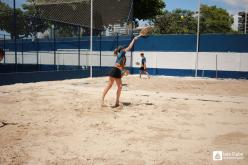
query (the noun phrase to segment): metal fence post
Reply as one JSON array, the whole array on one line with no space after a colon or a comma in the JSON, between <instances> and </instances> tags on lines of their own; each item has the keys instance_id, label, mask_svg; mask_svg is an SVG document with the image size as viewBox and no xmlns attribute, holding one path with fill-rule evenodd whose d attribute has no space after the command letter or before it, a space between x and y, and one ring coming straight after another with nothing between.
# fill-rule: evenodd
<instances>
[{"instance_id":1,"label":"metal fence post","mask_svg":"<svg viewBox=\"0 0 248 165\"><path fill-rule=\"evenodd\" d=\"M17 28L16 25L17 27L16 23L17 19L16 18L16 0L13 0L13 6L14 10L12 11L14 11L13 15L14 19L14 26L13 24L14 28L14 43L15 57L15 70L17 73L18 68L17 67L17 42L16 37L17 39L16 32Z\"/></svg>"},{"instance_id":2,"label":"metal fence post","mask_svg":"<svg viewBox=\"0 0 248 165\"><path fill-rule=\"evenodd\" d=\"M134 71L133 66L133 54L135 46L135 44L134 44L131 50L131 57L130 61L131 65L130 63L131 70L131 74L133 74L133 69ZM132 39L133 41L134 36L132 31L131 41Z\"/></svg>"},{"instance_id":3,"label":"metal fence post","mask_svg":"<svg viewBox=\"0 0 248 165\"><path fill-rule=\"evenodd\" d=\"M23 54L24 56L23 49L23 37L22 40L20 41L22 41L21 45L22 53L22 65L24 62L24 58Z\"/></svg>"},{"instance_id":4,"label":"metal fence post","mask_svg":"<svg viewBox=\"0 0 248 165\"><path fill-rule=\"evenodd\" d=\"M56 70L56 37L55 30L55 26L53 26L53 39L54 53L54 70Z\"/></svg>"},{"instance_id":5,"label":"metal fence post","mask_svg":"<svg viewBox=\"0 0 248 165\"><path fill-rule=\"evenodd\" d=\"M6 41L5 35L4 33L4 37L3 48L5 52L4 63L5 65L6 61L6 53L5 48L6 50L6 46L5 41L6 43L5 39Z\"/></svg>"},{"instance_id":6,"label":"metal fence post","mask_svg":"<svg viewBox=\"0 0 248 165\"><path fill-rule=\"evenodd\" d=\"M80 51L80 41L81 37L80 34L81 36L80 31L81 29L79 25L78 28L78 69L80 69L80 58L81 60L80 56L81 52Z\"/></svg>"},{"instance_id":7,"label":"metal fence post","mask_svg":"<svg viewBox=\"0 0 248 165\"><path fill-rule=\"evenodd\" d=\"M102 35L100 31L100 40L99 38L100 44L100 49L99 47L100 51L100 68L102 65L102 51L101 53L102 49L102 40L101 42L102 38Z\"/></svg>"},{"instance_id":8,"label":"metal fence post","mask_svg":"<svg viewBox=\"0 0 248 165\"><path fill-rule=\"evenodd\" d=\"M118 48L119 44L119 34L117 32L116 37L117 37L116 42L116 46L117 44L116 48Z\"/></svg>"},{"instance_id":9,"label":"metal fence post","mask_svg":"<svg viewBox=\"0 0 248 165\"><path fill-rule=\"evenodd\" d=\"M133 52L134 48L135 44L131 50L131 57L130 62L131 64L130 63L131 70L131 74L133 74ZM134 26L134 18L132 18L131 27L132 28L131 31L131 38L132 40L134 36L133 32ZM132 9L134 12L133 5L133 0L132 3Z\"/></svg>"},{"instance_id":10,"label":"metal fence post","mask_svg":"<svg viewBox=\"0 0 248 165\"><path fill-rule=\"evenodd\" d=\"M218 77L218 54L216 54L216 80Z\"/></svg>"},{"instance_id":11,"label":"metal fence post","mask_svg":"<svg viewBox=\"0 0 248 165\"><path fill-rule=\"evenodd\" d=\"M37 70L39 71L40 68L39 63L39 44L38 37L36 37L36 48L37 62Z\"/></svg>"}]
</instances>

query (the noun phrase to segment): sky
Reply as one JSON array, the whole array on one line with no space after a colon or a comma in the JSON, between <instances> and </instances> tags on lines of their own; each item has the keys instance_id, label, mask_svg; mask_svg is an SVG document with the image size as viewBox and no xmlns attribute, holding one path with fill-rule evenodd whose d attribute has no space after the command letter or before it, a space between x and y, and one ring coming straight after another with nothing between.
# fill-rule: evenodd
<instances>
[{"instance_id":1,"label":"sky","mask_svg":"<svg viewBox=\"0 0 248 165\"><path fill-rule=\"evenodd\" d=\"M244 10L248 8L248 0L200 0L202 4L214 5L227 9L230 13L234 14L241 10ZM198 6L199 0L164 0L166 4L166 9L168 10L172 10L178 8L188 9L193 10L197 10ZM16 0L16 5L19 6L27 1L25 0ZM2 0L6 2L10 3L14 0Z\"/></svg>"},{"instance_id":2,"label":"sky","mask_svg":"<svg viewBox=\"0 0 248 165\"><path fill-rule=\"evenodd\" d=\"M234 14L241 10L244 10L248 8L248 0L201 0L199 1L203 4L211 5L216 5L217 7L221 7L225 9L232 14ZM176 8L181 8L193 10L197 10L198 8L199 0L165 0L166 6L167 4L166 9L168 10L172 10Z\"/></svg>"}]
</instances>

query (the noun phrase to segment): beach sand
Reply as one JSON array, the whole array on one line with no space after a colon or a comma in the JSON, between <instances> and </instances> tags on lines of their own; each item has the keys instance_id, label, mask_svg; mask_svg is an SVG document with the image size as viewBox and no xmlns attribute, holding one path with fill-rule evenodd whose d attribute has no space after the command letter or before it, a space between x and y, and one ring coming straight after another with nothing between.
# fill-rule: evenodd
<instances>
[{"instance_id":1,"label":"beach sand","mask_svg":"<svg viewBox=\"0 0 248 165\"><path fill-rule=\"evenodd\" d=\"M136 76L123 77L123 90L121 98L122 105L117 108L110 108L115 103L116 85L111 89L106 98L107 107L101 107L100 103L102 92L107 83L108 77L58 81L0 86L0 164L28 164L32 165L47 164L81 164L89 165L93 164L120 165L204 165L212 164L221 165L248 165L248 80L224 80L192 78L154 77L150 79L140 79ZM241 160L231 160L213 161L213 151L222 151L226 153L243 153Z\"/></svg>"}]
</instances>

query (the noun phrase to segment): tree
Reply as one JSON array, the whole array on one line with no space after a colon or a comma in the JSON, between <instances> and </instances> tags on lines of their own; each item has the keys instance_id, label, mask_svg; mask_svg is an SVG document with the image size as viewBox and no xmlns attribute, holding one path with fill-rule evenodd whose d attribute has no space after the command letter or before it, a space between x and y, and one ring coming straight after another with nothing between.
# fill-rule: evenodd
<instances>
[{"instance_id":1,"label":"tree","mask_svg":"<svg viewBox=\"0 0 248 165\"><path fill-rule=\"evenodd\" d=\"M25 28L26 30L26 36L30 35L32 36L36 36L37 32L43 32L48 29L49 25L48 21L44 20L39 17L39 13L37 9L35 4L35 0L27 0L27 3L22 5L22 6L24 10L24 15L26 22Z\"/></svg>"},{"instance_id":2,"label":"tree","mask_svg":"<svg viewBox=\"0 0 248 165\"><path fill-rule=\"evenodd\" d=\"M165 4L163 0L134 0L133 8L134 12L134 19L143 20L148 20L153 19L158 15L164 14L163 13L163 11L165 7Z\"/></svg>"},{"instance_id":3,"label":"tree","mask_svg":"<svg viewBox=\"0 0 248 165\"><path fill-rule=\"evenodd\" d=\"M155 30L157 33L168 34L182 34L187 33L189 34L196 33L197 25L197 12L196 15L193 11L178 9L175 10L171 12L167 11L165 11L163 15L159 16L154 20ZM203 33L233 33L234 31L232 30L233 18L226 10L221 8L217 8L216 6L211 6L203 5L201 6L200 27L200 32Z\"/></svg>"},{"instance_id":4,"label":"tree","mask_svg":"<svg viewBox=\"0 0 248 165\"><path fill-rule=\"evenodd\" d=\"M35 14L36 13L33 4L27 4L23 5L23 10L19 9L21 8L16 8L16 29L14 29L14 9L9 6L9 5L5 3L0 1L0 30L5 31L10 34L12 39L16 34L16 38L25 37L31 35L35 36L37 31L42 31L42 32L47 29L47 27L45 23L38 19L37 18ZM28 0L29 3L33 0Z\"/></svg>"},{"instance_id":5,"label":"tree","mask_svg":"<svg viewBox=\"0 0 248 165\"><path fill-rule=\"evenodd\" d=\"M0 1L0 30L5 31L11 34L11 38L15 37L14 36L14 34L16 34L16 35L18 39L20 35L24 35L26 30L25 29L25 25L26 23L24 18L24 14L22 10L18 8L16 10L16 31L14 28L14 11L9 5L5 3ZM13 32L15 31L15 33Z\"/></svg>"},{"instance_id":6,"label":"tree","mask_svg":"<svg viewBox=\"0 0 248 165\"><path fill-rule=\"evenodd\" d=\"M220 8L218 8L215 6L202 5L201 8L201 14L200 25L200 29L201 33L228 33L233 32L232 27L232 25L234 21L233 17L224 9Z\"/></svg>"},{"instance_id":7,"label":"tree","mask_svg":"<svg viewBox=\"0 0 248 165\"><path fill-rule=\"evenodd\" d=\"M189 34L196 33L197 25L197 21L194 17L194 12L187 10L177 9L171 12L167 11L165 11L163 15L159 16L154 20L155 32L155 33L166 34L182 34L187 33Z\"/></svg>"},{"instance_id":8,"label":"tree","mask_svg":"<svg viewBox=\"0 0 248 165\"><path fill-rule=\"evenodd\" d=\"M12 26L11 25L11 19L12 21L11 16L13 15L10 6L0 1L0 30L5 31L9 29L9 32Z\"/></svg>"}]
</instances>

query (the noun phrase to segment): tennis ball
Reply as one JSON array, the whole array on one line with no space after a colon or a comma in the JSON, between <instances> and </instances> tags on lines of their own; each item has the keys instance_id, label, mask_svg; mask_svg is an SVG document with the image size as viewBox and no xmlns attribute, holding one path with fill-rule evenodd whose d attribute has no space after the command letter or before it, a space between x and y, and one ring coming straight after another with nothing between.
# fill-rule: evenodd
<instances>
[{"instance_id":1,"label":"tennis ball","mask_svg":"<svg viewBox=\"0 0 248 165\"><path fill-rule=\"evenodd\" d=\"M184 19L184 16L182 14L181 19Z\"/></svg>"}]
</instances>

